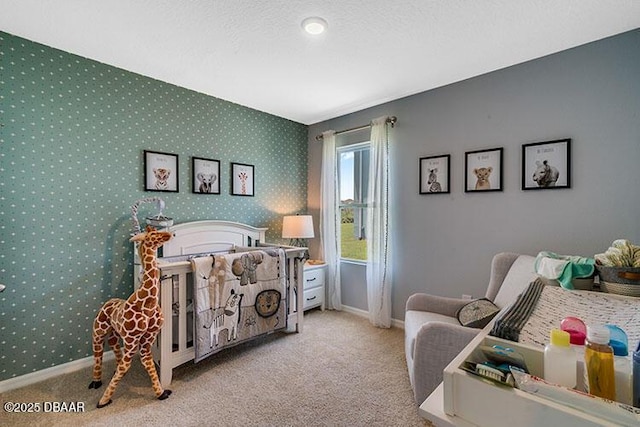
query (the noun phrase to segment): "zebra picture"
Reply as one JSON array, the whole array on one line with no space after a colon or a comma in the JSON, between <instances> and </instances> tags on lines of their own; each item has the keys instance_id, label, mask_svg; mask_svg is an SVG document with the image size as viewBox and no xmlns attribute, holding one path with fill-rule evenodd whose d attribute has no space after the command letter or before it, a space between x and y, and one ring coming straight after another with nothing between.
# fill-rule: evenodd
<instances>
[{"instance_id":1,"label":"zebra picture","mask_svg":"<svg viewBox=\"0 0 640 427\"><path fill-rule=\"evenodd\" d=\"M449 193L450 169L450 154L437 156L427 157L420 158L419 168L420 182L419 194L438 194Z\"/></svg>"}]
</instances>

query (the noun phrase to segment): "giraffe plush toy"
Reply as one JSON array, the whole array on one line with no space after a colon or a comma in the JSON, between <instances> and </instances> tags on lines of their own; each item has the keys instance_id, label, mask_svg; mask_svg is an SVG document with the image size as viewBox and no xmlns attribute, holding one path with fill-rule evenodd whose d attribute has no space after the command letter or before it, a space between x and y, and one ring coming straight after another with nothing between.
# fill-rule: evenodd
<instances>
[{"instance_id":1,"label":"giraffe plush toy","mask_svg":"<svg viewBox=\"0 0 640 427\"><path fill-rule=\"evenodd\" d=\"M114 298L106 302L98 313L94 321L92 338L94 358L93 379L88 388L99 388L102 384L102 359L105 338L113 349L116 359L117 369L108 386L97 405L98 409L112 403L111 398L123 376L128 372L133 358L139 349L142 363L151 378L153 389L157 398L162 401L170 396L172 390L163 390L156 371L151 351L151 347L163 324L164 319L158 302L159 290L159 270L156 257L156 250L173 237L171 232L165 231L157 231L150 226L145 231L134 236L129 240L139 242L139 253L143 268L143 275L141 286L126 300ZM120 344L120 338L124 342L124 354Z\"/></svg>"}]
</instances>

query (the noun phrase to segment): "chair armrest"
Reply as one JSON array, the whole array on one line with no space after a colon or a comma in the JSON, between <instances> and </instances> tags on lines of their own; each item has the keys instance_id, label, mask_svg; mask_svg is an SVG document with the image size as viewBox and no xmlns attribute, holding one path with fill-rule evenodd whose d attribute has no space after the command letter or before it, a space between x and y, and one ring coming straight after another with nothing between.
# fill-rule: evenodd
<instances>
[{"instance_id":1,"label":"chair armrest","mask_svg":"<svg viewBox=\"0 0 640 427\"><path fill-rule=\"evenodd\" d=\"M423 325L416 336L413 361L414 377L414 393L417 404L421 404L443 380L443 370L468 344L481 330L447 323L434 321Z\"/></svg>"},{"instance_id":2,"label":"chair armrest","mask_svg":"<svg viewBox=\"0 0 640 427\"><path fill-rule=\"evenodd\" d=\"M422 293L416 293L409 297L406 303L406 310L426 311L449 316L450 317L456 317L456 312L462 307L472 301L466 299L462 299L438 296Z\"/></svg>"}]
</instances>

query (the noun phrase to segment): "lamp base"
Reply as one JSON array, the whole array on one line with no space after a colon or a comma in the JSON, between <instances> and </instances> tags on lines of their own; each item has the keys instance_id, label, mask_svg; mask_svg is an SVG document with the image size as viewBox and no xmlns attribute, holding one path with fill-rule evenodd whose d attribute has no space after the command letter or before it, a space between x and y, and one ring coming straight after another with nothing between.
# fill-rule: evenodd
<instances>
[{"instance_id":1,"label":"lamp base","mask_svg":"<svg viewBox=\"0 0 640 427\"><path fill-rule=\"evenodd\" d=\"M290 238L289 244L290 246L301 247L306 247L306 243L305 239L299 238L292 238L291 240Z\"/></svg>"},{"instance_id":2,"label":"lamp base","mask_svg":"<svg viewBox=\"0 0 640 427\"><path fill-rule=\"evenodd\" d=\"M303 258L305 260L310 259L308 248L306 244L306 240L301 238L294 238L289 240L289 246L300 247L304 247L308 249L305 252Z\"/></svg>"}]
</instances>

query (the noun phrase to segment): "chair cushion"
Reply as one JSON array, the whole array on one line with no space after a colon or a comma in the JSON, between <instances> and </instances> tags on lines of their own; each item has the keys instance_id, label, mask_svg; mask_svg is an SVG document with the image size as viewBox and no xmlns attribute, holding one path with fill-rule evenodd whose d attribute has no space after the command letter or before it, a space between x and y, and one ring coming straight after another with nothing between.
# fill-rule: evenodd
<instances>
[{"instance_id":1,"label":"chair cushion","mask_svg":"<svg viewBox=\"0 0 640 427\"><path fill-rule=\"evenodd\" d=\"M495 304L486 298L474 300L459 309L455 315L462 326L477 328L484 328L500 310Z\"/></svg>"},{"instance_id":2,"label":"chair cushion","mask_svg":"<svg viewBox=\"0 0 640 427\"><path fill-rule=\"evenodd\" d=\"M458 325L460 324L456 318L436 313L413 310L408 310L405 314L404 328L405 328L405 347L406 354L413 358L415 346L415 339L419 330L424 324L435 321Z\"/></svg>"}]
</instances>

